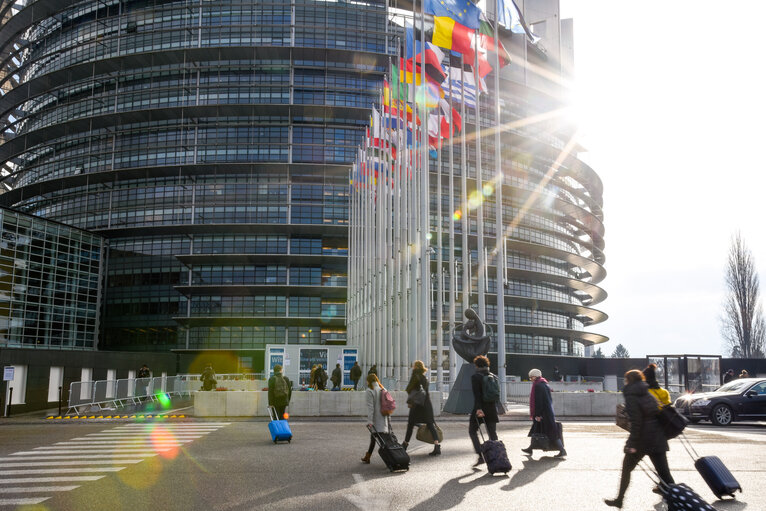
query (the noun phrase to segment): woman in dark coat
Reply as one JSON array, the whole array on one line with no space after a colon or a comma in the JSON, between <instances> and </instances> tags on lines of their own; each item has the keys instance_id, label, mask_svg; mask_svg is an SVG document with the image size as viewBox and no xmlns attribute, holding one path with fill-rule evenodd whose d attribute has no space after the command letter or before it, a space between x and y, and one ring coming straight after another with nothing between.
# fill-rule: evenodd
<instances>
[{"instance_id":1,"label":"woman in dark coat","mask_svg":"<svg viewBox=\"0 0 766 511\"><path fill-rule=\"evenodd\" d=\"M533 384L530 395L530 413L533 423L528 436L530 436L540 428L542 429L542 433L548 437L550 443L560 450L554 457L563 457L567 455L556 421L552 405L551 392L546 379L542 377L542 372L538 369L532 369L529 373L529 377ZM534 450L531 444L528 448L521 450L530 456Z\"/></svg>"},{"instance_id":2,"label":"woman in dark coat","mask_svg":"<svg viewBox=\"0 0 766 511\"><path fill-rule=\"evenodd\" d=\"M632 370L625 373L623 393L625 400L625 408L630 420L629 436L624 448L625 456L623 462L618 498L604 500L608 506L622 508L625 493L630 482L630 474L644 456L648 455L661 479L668 484L675 484L670 472L667 459L668 443L661 427L656 418L658 407L658 402L649 392L649 387L642 372L638 370Z\"/></svg>"},{"instance_id":3,"label":"woman in dark coat","mask_svg":"<svg viewBox=\"0 0 766 511\"><path fill-rule=\"evenodd\" d=\"M474 406L469 419L469 436L473 442L474 449L478 456L478 461L473 465L476 466L486 463L481 454L479 441L477 432L480 423L486 424L488 435L491 440L497 440L496 426L499 421L497 410L497 404L495 401L489 402L484 402L483 383L484 377L490 374L488 357L483 356L478 356L474 358L474 365L477 372L471 376L471 383L474 400Z\"/></svg>"},{"instance_id":4,"label":"woman in dark coat","mask_svg":"<svg viewBox=\"0 0 766 511\"><path fill-rule=\"evenodd\" d=\"M408 394L422 387L425 393L425 400L423 405L412 404L407 400L410 407L405 439L401 446L407 449L415 424L426 424L435 440L434 444L434 448L430 455L440 455L441 451L437 431L435 426L433 410L429 395L429 383L427 378L425 377L426 369L422 361L416 360L413 364L413 369L411 378L405 390Z\"/></svg>"}]
</instances>

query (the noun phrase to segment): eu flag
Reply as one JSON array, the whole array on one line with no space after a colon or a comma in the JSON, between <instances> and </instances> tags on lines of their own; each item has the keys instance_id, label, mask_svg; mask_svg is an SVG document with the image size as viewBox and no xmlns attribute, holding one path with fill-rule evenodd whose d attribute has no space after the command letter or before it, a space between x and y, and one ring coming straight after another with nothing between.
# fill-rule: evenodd
<instances>
[{"instance_id":1,"label":"eu flag","mask_svg":"<svg viewBox=\"0 0 766 511\"><path fill-rule=\"evenodd\" d=\"M480 10L474 3L469 0L425 0L424 4L425 12L440 17L448 17L460 24L471 29L478 29L480 26Z\"/></svg>"}]
</instances>

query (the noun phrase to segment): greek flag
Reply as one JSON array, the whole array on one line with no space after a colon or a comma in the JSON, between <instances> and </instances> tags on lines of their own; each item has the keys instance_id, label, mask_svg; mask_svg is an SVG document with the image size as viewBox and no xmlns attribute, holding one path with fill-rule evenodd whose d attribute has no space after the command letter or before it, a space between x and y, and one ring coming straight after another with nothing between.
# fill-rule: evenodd
<instances>
[{"instance_id":1,"label":"greek flag","mask_svg":"<svg viewBox=\"0 0 766 511\"><path fill-rule=\"evenodd\" d=\"M471 108L476 108L476 87L472 71L464 71L462 74L463 82L461 79L461 68L450 67L448 70L448 86L443 85L446 96L451 97L454 101L462 103Z\"/></svg>"}]
</instances>

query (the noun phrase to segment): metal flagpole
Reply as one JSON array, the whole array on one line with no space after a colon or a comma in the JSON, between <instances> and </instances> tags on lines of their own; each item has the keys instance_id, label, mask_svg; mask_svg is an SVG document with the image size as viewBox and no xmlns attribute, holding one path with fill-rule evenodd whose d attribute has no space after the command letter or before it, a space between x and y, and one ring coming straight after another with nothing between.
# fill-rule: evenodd
<instances>
[{"instance_id":1,"label":"metal flagpole","mask_svg":"<svg viewBox=\"0 0 766 511\"><path fill-rule=\"evenodd\" d=\"M442 159L441 142L442 138L441 133L441 108L439 108L437 116L437 181L436 185L437 211L437 241L436 246L437 254L436 261L437 269L436 273L438 294L437 307L436 338L436 360L437 382L439 392L443 391L443 384L444 380L442 364L443 356L443 294L444 294L442 261L443 255L443 238L442 193ZM449 127L451 133L452 127L452 123Z\"/></svg>"},{"instance_id":2,"label":"metal flagpole","mask_svg":"<svg viewBox=\"0 0 766 511\"><path fill-rule=\"evenodd\" d=\"M462 309L461 314L470 307L470 299L472 283L471 274L471 253L468 241L469 224L467 175L468 171L467 158L466 127L465 80L464 66L465 67L463 55L461 54L460 60L461 66L461 92L463 100L461 104L461 113L464 124L460 139L461 145L461 166L460 170L461 178L461 240L462 262ZM463 359L459 358L457 362L461 367L463 363Z\"/></svg>"},{"instance_id":3,"label":"metal flagpole","mask_svg":"<svg viewBox=\"0 0 766 511\"><path fill-rule=\"evenodd\" d=\"M479 309L478 314L482 321L487 321L486 315L485 296L486 288L485 283L486 266L487 262L484 247L484 204L481 144L481 118L480 99L481 95L479 91L480 78L478 70L479 68L479 59L478 30L474 31L474 79L477 91L476 96L475 136L476 148L476 182L475 191L478 203L476 212L477 220L477 254L479 262L477 269L477 277L478 305Z\"/></svg>"},{"instance_id":4,"label":"metal flagpole","mask_svg":"<svg viewBox=\"0 0 766 511\"><path fill-rule=\"evenodd\" d=\"M451 334L455 327L456 303L456 293L457 289L456 282L455 239L454 241L455 229L454 172L454 141L452 125L449 134L449 173L448 192L449 208L448 212L449 224L449 297L449 324L448 333ZM449 386L451 390L456 378L456 354L450 337L449 342ZM450 90L449 104L450 114L453 118L454 124L452 69L450 67L450 76L448 77Z\"/></svg>"},{"instance_id":5,"label":"metal flagpole","mask_svg":"<svg viewBox=\"0 0 766 511\"><path fill-rule=\"evenodd\" d=\"M503 206L503 195L504 177L501 159L501 135L500 130L501 122L500 99L500 49L501 45L499 37L499 0L495 0L495 22L494 27L496 66L494 75L495 101L495 164L496 182L495 186L496 214L496 279L497 301L497 331L496 335L498 359L498 374L500 382L500 395L501 403L505 403L507 395L506 380L505 331L505 312L504 307L505 289L504 274L505 258L503 242L504 237Z\"/></svg>"},{"instance_id":6,"label":"metal flagpole","mask_svg":"<svg viewBox=\"0 0 766 511\"><path fill-rule=\"evenodd\" d=\"M425 54L426 45L425 40L425 2L421 2L421 85L423 93L423 142L420 196L420 256L421 260L420 277L420 327L421 359L427 368L430 367L431 353L429 294L430 260L427 235L430 231L429 212L429 169L428 146L428 109L426 103Z\"/></svg>"}]
</instances>

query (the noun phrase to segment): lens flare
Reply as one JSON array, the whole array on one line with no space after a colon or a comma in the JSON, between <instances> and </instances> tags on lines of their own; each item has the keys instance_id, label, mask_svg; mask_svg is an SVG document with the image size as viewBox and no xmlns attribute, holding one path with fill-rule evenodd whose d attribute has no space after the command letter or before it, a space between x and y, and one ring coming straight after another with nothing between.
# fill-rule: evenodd
<instances>
[{"instance_id":1,"label":"lens flare","mask_svg":"<svg viewBox=\"0 0 766 511\"><path fill-rule=\"evenodd\" d=\"M146 489L155 485L161 474L163 462L156 456L144 460L141 464L141 470L124 470L117 473L117 475L124 484L132 488L140 490Z\"/></svg>"},{"instance_id":2,"label":"lens flare","mask_svg":"<svg viewBox=\"0 0 766 511\"><path fill-rule=\"evenodd\" d=\"M485 183L482 188L482 192L485 197L488 197L493 194L494 190L494 188L491 184L487 183Z\"/></svg>"},{"instance_id":3,"label":"lens flare","mask_svg":"<svg viewBox=\"0 0 766 511\"><path fill-rule=\"evenodd\" d=\"M481 204L483 202L483 198L481 194L477 191L473 191L469 197L468 204L469 208L474 209L478 208Z\"/></svg>"},{"instance_id":4,"label":"lens flare","mask_svg":"<svg viewBox=\"0 0 766 511\"><path fill-rule=\"evenodd\" d=\"M163 409L169 409L171 406L171 400L168 394L161 392L157 392L156 397L158 401Z\"/></svg>"},{"instance_id":5,"label":"lens flare","mask_svg":"<svg viewBox=\"0 0 766 511\"><path fill-rule=\"evenodd\" d=\"M150 438L155 450L157 450L159 455L165 458L172 459L178 455L179 451L179 447L176 445L178 441L172 432L161 426L157 426L151 431Z\"/></svg>"},{"instance_id":6,"label":"lens flare","mask_svg":"<svg viewBox=\"0 0 766 511\"><path fill-rule=\"evenodd\" d=\"M426 234L426 238L427 240L431 240L433 237L432 232L431 234L430 232Z\"/></svg>"},{"instance_id":7,"label":"lens flare","mask_svg":"<svg viewBox=\"0 0 766 511\"><path fill-rule=\"evenodd\" d=\"M285 420L289 419L289 415L286 411L283 415L283 416Z\"/></svg>"},{"instance_id":8,"label":"lens flare","mask_svg":"<svg viewBox=\"0 0 766 511\"><path fill-rule=\"evenodd\" d=\"M453 218L455 221L459 221L462 217L462 211L458 209L453 213Z\"/></svg>"}]
</instances>

